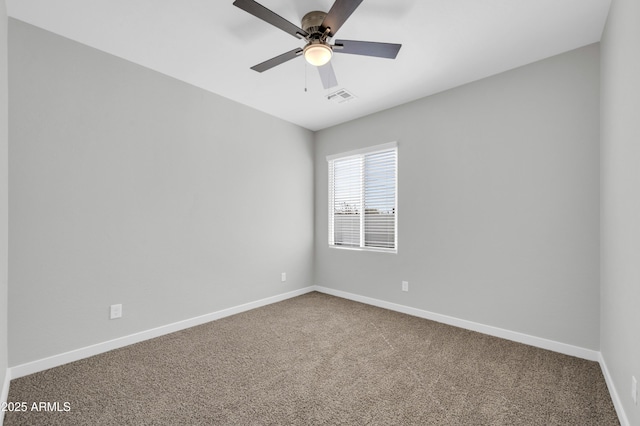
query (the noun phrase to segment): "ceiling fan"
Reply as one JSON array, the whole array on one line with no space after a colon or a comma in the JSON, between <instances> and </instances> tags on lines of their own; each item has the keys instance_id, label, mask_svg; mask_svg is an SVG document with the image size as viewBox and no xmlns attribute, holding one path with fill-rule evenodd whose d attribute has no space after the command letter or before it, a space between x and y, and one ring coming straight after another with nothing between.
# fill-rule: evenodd
<instances>
[{"instance_id":1,"label":"ceiling fan","mask_svg":"<svg viewBox=\"0 0 640 426\"><path fill-rule=\"evenodd\" d=\"M255 71L262 72L302 55L308 63L318 67L323 85L327 89L338 84L330 61L334 52L395 59L402 45L400 44L347 40L335 40L332 45L328 40L332 38L363 0L336 0L328 12L314 11L305 14L301 22L301 28L290 22L253 0L235 0L233 4L239 8L278 28L295 37L306 41L306 45L302 48L297 48L251 67Z\"/></svg>"}]
</instances>

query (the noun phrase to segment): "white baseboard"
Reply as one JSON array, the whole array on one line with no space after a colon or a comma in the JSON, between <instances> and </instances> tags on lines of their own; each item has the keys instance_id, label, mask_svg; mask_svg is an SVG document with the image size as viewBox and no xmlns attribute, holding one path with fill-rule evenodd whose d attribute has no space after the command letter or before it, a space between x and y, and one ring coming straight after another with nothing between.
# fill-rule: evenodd
<instances>
[{"instance_id":1,"label":"white baseboard","mask_svg":"<svg viewBox=\"0 0 640 426\"><path fill-rule=\"evenodd\" d=\"M11 372L8 367L5 373L5 378L1 389L0 398L0 404L7 402L8 398L9 389L11 378ZM0 426L4 425L3 424L4 418L4 411L0 409Z\"/></svg>"},{"instance_id":2,"label":"white baseboard","mask_svg":"<svg viewBox=\"0 0 640 426\"><path fill-rule=\"evenodd\" d=\"M320 286L315 286L314 289L319 292L367 304L450 325L517 342L588 360L593 361L599 361L599 352L597 351L571 345L504 329L444 315L368 297Z\"/></svg>"},{"instance_id":3,"label":"white baseboard","mask_svg":"<svg viewBox=\"0 0 640 426\"><path fill-rule=\"evenodd\" d=\"M21 377L119 348L229 316L274 303L314 291L320 292L355 301L403 313L502 338L593 361L600 361L600 352L537 337L461 319L368 297L320 286L311 286L305 288L255 301L148 330L59 354L46 358L14 366L8 369L7 376L13 379Z\"/></svg>"},{"instance_id":4,"label":"white baseboard","mask_svg":"<svg viewBox=\"0 0 640 426\"><path fill-rule=\"evenodd\" d=\"M630 426L631 424L628 419L625 411L623 407L622 402L617 391L603 356L602 357L602 353L599 353L599 362L602 371L617 414L620 422L622 426Z\"/></svg>"},{"instance_id":5,"label":"white baseboard","mask_svg":"<svg viewBox=\"0 0 640 426\"><path fill-rule=\"evenodd\" d=\"M100 343L49 357L15 366L9 368L8 374L14 379L55 367L129 345L178 331L253 309L278 302L314 291L314 286L301 289L255 301L185 320Z\"/></svg>"}]
</instances>

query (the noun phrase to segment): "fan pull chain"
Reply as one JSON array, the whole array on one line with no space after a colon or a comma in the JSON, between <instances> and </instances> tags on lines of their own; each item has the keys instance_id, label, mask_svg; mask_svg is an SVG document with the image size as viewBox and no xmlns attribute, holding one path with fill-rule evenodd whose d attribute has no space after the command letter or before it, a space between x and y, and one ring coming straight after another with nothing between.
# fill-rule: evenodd
<instances>
[{"instance_id":1,"label":"fan pull chain","mask_svg":"<svg viewBox=\"0 0 640 426\"><path fill-rule=\"evenodd\" d=\"M307 63L308 62L304 61L305 67L304 73L305 83L304 88L305 94L307 91Z\"/></svg>"}]
</instances>

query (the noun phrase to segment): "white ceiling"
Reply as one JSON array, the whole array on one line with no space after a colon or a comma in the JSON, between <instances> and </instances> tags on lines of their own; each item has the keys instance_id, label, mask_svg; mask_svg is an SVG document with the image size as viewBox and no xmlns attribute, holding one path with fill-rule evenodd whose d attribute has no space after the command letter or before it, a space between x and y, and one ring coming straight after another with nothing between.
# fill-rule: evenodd
<instances>
[{"instance_id":1,"label":"white ceiling","mask_svg":"<svg viewBox=\"0 0 640 426\"><path fill-rule=\"evenodd\" d=\"M7 11L10 16L197 86L312 130L318 130L592 43L599 42L611 0L365 0L338 32L336 38L341 39L401 43L402 48L395 60L340 54L333 55L332 63L338 79L337 89L344 88L355 95L356 99L340 104L328 101L316 70L300 57L262 73L254 72L250 67L292 49L304 46L303 42L235 7L231 0L7 0ZM312 10L328 11L334 0L257 0L263 5L298 26L303 15Z\"/></svg>"}]
</instances>

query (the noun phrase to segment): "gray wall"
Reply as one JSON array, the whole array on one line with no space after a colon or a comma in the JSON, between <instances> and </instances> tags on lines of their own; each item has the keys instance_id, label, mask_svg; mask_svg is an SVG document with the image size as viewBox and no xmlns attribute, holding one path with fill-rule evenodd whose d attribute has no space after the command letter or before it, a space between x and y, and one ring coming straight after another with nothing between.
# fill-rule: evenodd
<instances>
[{"instance_id":1,"label":"gray wall","mask_svg":"<svg viewBox=\"0 0 640 426\"><path fill-rule=\"evenodd\" d=\"M7 241L8 231L8 104L7 53L7 38L8 30L5 0L0 0L0 393L4 382L8 363L7 310L8 280L8 245Z\"/></svg>"},{"instance_id":2,"label":"gray wall","mask_svg":"<svg viewBox=\"0 0 640 426\"><path fill-rule=\"evenodd\" d=\"M595 350L599 348L599 46L595 44L316 133L316 284L323 286ZM327 155L396 140L399 144L398 255L333 249L327 247ZM401 280L409 281L409 293L401 292Z\"/></svg>"},{"instance_id":3,"label":"gray wall","mask_svg":"<svg viewBox=\"0 0 640 426\"><path fill-rule=\"evenodd\" d=\"M610 12L601 43L601 97L601 192L602 203L601 218L601 284L601 352L631 424L640 426L640 406L634 405L630 395L632 374L640 381L640 246L640 122L638 114L640 110L640 3L636 0L614 0Z\"/></svg>"},{"instance_id":4,"label":"gray wall","mask_svg":"<svg viewBox=\"0 0 640 426\"><path fill-rule=\"evenodd\" d=\"M9 261L9 362L12 366L259 299L312 285L313 259L313 134L306 130L144 68L10 18L9 23L10 130ZM122 302L125 314L121 320L108 320L108 305ZM280 283L280 272L287 272L287 283Z\"/></svg>"}]
</instances>

